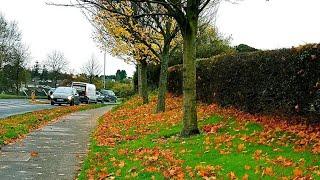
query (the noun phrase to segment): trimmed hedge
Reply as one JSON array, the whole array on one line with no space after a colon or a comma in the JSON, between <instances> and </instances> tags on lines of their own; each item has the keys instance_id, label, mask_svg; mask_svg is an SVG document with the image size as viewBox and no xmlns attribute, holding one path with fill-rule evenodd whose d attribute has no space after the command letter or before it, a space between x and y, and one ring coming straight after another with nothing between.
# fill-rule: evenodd
<instances>
[{"instance_id":1,"label":"trimmed hedge","mask_svg":"<svg viewBox=\"0 0 320 180\"><path fill-rule=\"evenodd\" d=\"M254 52L217 56L212 58L197 61L197 99L207 103L216 102L223 106L233 106L252 113L277 113L309 115L320 112L320 44L311 44L296 48ZM182 94L182 66L179 65L169 68L168 91L177 94Z\"/></svg>"}]
</instances>

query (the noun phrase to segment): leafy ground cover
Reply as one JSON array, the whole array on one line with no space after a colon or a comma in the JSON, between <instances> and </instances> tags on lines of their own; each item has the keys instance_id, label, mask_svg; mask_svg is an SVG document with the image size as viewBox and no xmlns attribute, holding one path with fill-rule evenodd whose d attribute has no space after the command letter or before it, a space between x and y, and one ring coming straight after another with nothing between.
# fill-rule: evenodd
<instances>
[{"instance_id":1,"label":"leafy ground cover","mask_svg":"<svg viewBox=\"0 0 320 180\"><path fill-rule=\"evenodd\" d=\"M302 124L289 124L286 120L275 117L253 115L242 112L232 108L222 108L214 104L208 105L200 104L198 108L199 126L202 131L200 135L184 138L180 137L182 110L182 98L169 96L166 101L167 111L160 114L153 114L157 100L153 97L149 104L143 105L141 100L137 96L111 111L105 114L92 136L90 150L87 157L82 166L78 179L111 179L115 178L142 179L260 179L320 179L320 174L320 130L319 126L308 127Z\"/></svg>"},{"instance_id":2,"label":"leafy ground cover","mask_svg":"<svg viewBox=\"0 0 320 180\"><path fill-rule=\"evenodd\" d=\"M22 137L31 131L45 125L49 122L53 120L58 120L59 117L66 115L73 112L97 108L104 106L103 104L89 104L91 105L71 106L63 106L52 109L43 110L27 113L20 115L16 115L5 118L0 120L0 145L7 144L16 140Z\"/></svg>"}]
</instances>

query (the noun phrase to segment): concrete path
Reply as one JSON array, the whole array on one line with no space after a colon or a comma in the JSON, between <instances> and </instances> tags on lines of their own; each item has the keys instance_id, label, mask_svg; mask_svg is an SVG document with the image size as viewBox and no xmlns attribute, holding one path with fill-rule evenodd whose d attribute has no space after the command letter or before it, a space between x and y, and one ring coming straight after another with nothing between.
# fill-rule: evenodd
<instances>
[{"instance_id":1,"label":"concrete path","mask_svg":"<svg viewBox=\"0 0 320 180\"><path fill-rule=\"evenodd\" d=\"M35 110L49 109L57 107L58 106L52 106L49 104L32 104L28 101L30 100L20 99L0 99L0 119L3 118L14 115L21 114L28 112L37 111Z\"/></svg>"},{"instance_id":2,"label":"concrete path","mask_svg":"<svg viewBox=\"0 0 320 180\"><path fill-rule=\"evenodd\" d=\"M54 180L61 179L73 179L77 174L80 167L80 163L86 154L86 150L88 149L89 136L96 124L98 118L102 116L106 111L110 110L113 106L107 106L105 107L71 114L62 118L58 121L31 133L23 140L14 144L1 147L0 164L0 180L11 179L50 179Z\"/></svg>"}]
</instances>

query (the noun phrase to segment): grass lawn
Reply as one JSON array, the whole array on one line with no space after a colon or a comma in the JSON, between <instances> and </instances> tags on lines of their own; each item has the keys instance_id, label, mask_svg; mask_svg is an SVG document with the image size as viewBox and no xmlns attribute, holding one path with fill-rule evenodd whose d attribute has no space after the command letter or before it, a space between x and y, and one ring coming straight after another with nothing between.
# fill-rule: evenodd
<instances>
[{"instance_id":1,"label":"grass lawn","mask_svg":"<svg viewBox=\"0 0 320 180\"><path fill-rule=\"evenodd\" d=\"M31 131L47 124L47 123L60 117L73 112L97 108L104 106L103 104L89 104L91 105L71 106L62 106L57 108L37 111L27 113L20 115L16 115L5 118L0 120L0 145L6 144L11 142L23 136Z\"/></svg>"},{"instance_id":2,"label":"grass lawn","mask_svg":"<svg viewBox=\"0 0 320 180\"><path fill-rule=\"evenodd\" d=\"M198 105L199 127L202 131L200 135L184 138L178 136L181 129L181 109L182 99L170 96L167 100L167 112L159 114L153 114L156 102L154 97L148 105L143 105L138 98L133 98L105 115L101 120L91 139L90 150L78 178L83 179L117 178L142 179L260 179L282 179L307 178L320 179L320 135L319 127L308 128L307 126L299 124L289 124L285 121L272 117L256 116L244 113L231 108L224 109L214 105Z\"/></svg>"},{"instance_id":3,"label":"grass lawn","mask_svg":"<svg viewBox=\"0 0 320 180\"><path fill-rule=\"evenodd\" d=\"M31 99L31 96L26 97L26 96L11 95L7 94L0 94L0 99ZM48 97L44 96L36 96L36 99L45 99Z\"/></svg>"}]
</instances>

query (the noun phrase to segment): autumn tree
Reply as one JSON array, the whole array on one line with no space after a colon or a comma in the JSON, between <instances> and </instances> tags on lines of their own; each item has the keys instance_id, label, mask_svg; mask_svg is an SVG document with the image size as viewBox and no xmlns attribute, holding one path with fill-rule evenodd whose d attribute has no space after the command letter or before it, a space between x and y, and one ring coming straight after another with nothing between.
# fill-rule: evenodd
<instances>
[{"instance_id":1,"label":"autumn tree","mask_svg":"<svg viewBox=\"0 0 320 180\"><path fill-rule=\"evenodd\" d=\"M127 7L127 3L139 9L138 11L133 11L130 17L133 19L137 19L145 17L171 17L175 19L180 29L183 39L183 128L181 134L183 136L188 136L199 133L196 110L196 63L195 65L196 57L196 47L195 45L199 18L201 14L214 12L220 0L187 0L183 1L179 0L159 0L155 1L151 0L120 0L116 1L110 0L76 0L78 6L85 7L93 7L117 14L124 14L118 10L124 3ZM155 7L163 7L165 11L160 13L157 8L155 8L147 12L143 10L144 7L148 7L149 4Z\"/></svg>"},{"instance_id":2,"label":"autumn tree","mask_svg":"<svg viewBox=\"0 0 320 180\"><path fill-rule=\"evenodd\" d=\"M47 58L45 62L44 63L46 68L48 68L52 77L54 83L54 87L58 86L57 85L57 82L60 77L61 73L67 68L68 62L65 58L64 54L62 52L55 50L48 54L47 53Z\"/></svg>"},{"instance_id":3,"label":"autumn tree","mask_svg":"<svg viewBox=\"0 0 320 180\"><path fill-rule=\"evenodd\" d=\"M152 46L155 45L150 42L150 44L142 42L142 38L138 39L137 36L142 37L146 37L146 34L150 32L137 23L127 16L120 16L117 14L110 13L107 11L99 11L93 14L96 18L95 21L98 31L98 36L99 42L103 44L102 46L110 51L110 53L123 59L127 61L135 62L138 66L139 86L139 93L142 98L144 103L148 103L147 69L147 65L158 60L154 52L151 51L148 45ZM124 12L130 13L130 8L126 8L128 9L123 9ZM130 24L126 27L125 24Z\"/></svg>"},{"instance_id":4,"label":"autumn tree","mask_svg":"<svg viewBox=\"0 0 320 180\"><path fill-rule=\"evenodd\" d=\"M121 12L121 14L107 11L99 11L98 15L99 19L98 23L102 24L102 26L111 27L115 25L113 24L118 24L117 31L125 31L126 36L122 36L128 38L133 38L137 42L144 45L152 54L156 60L156 64L160 62L161 66L159 85L158 102L156 112L163 112L165 109L165 95L167 91L167 73L169 56L170 52L173 48L173 40L177 35L178 31L178 27L175 21L172 17L159 17L155 16L149 17L145 16L140 18L132 19L131 16L137 12L134 11L142 11L146 13L150 12L156 9L160 12L166 10L161 6L155 6L149 3L144 7L138 7L131 5L133 4L123 2L122 5L117 8L117 12ZM138 63L138 74L142 74L139 76L138 85L141 95L143 87L147 88L142 81L146 81L141 77L145 75L141 75L146 74L145 69L140 67L144 66L145 62ZM112 18L116 20L116 22L111 22ZM113 17L117 17L116 19Z\"/></svg>"},{"instance_id":5,"label":"autumn tree","mask_svg":"<svg viewBox=\"0 0 320 180\"><path fill-rule=\"evenodd\" d=\"M87 9L95 18L95 24L98 24L98 30L99 34L104 34L108 38L100 38L109 41L110 32L106 34L102 32L106 29L102 26L111 27L115 24L119 27L116 31L126 31L125 35L120 38L128 38L128 32L134 40L147 47L151 53L155 56L156 62L161 64L161 68L159 82L159 87L158 100L156 112L161 112L165 111L165 97L167 90L167 74L169 55L174 48L174 39L177 35L179 31L177 24L173 17L165 16L142 16L138 18L132 18L133 15L141 13L146 14L156 11L160 13L165 13L166 9L162 5L158 5L146 2L145 6L141 6L138 4L127 1L119 1L118 5L111 3L108 8L100 8L106 4L105 3L99 4L99 1L76 1L79 2L70 6L78 6ZM139 60L138 65L138 74L144 74L144 68L141 69L141 66L144 66L145 62ZM141 93L142 87L146 87L141 82L144 78L140 77L138 82L140 95ZM101 6L101 7L95 8L92 4L96 6ZM115 34L111 32L111 36L115 36ZM115 19L115 23L111 21ZM111 12L110 9L114 9Z\"/></svg>"},{"instance_id":6,"label":"autumn tree","mask_svg":"<svg viewBox=\"0 0 320 180\"><path fill-rule=\"evenodd\" d=\"M82 70L83 73L86 74L87 78L90 84L91 82L91 85L94 81L95 77L101 73L101 66L94 56L92 54L92 57L83 65Z\"/></svg>"}]
</instances>

